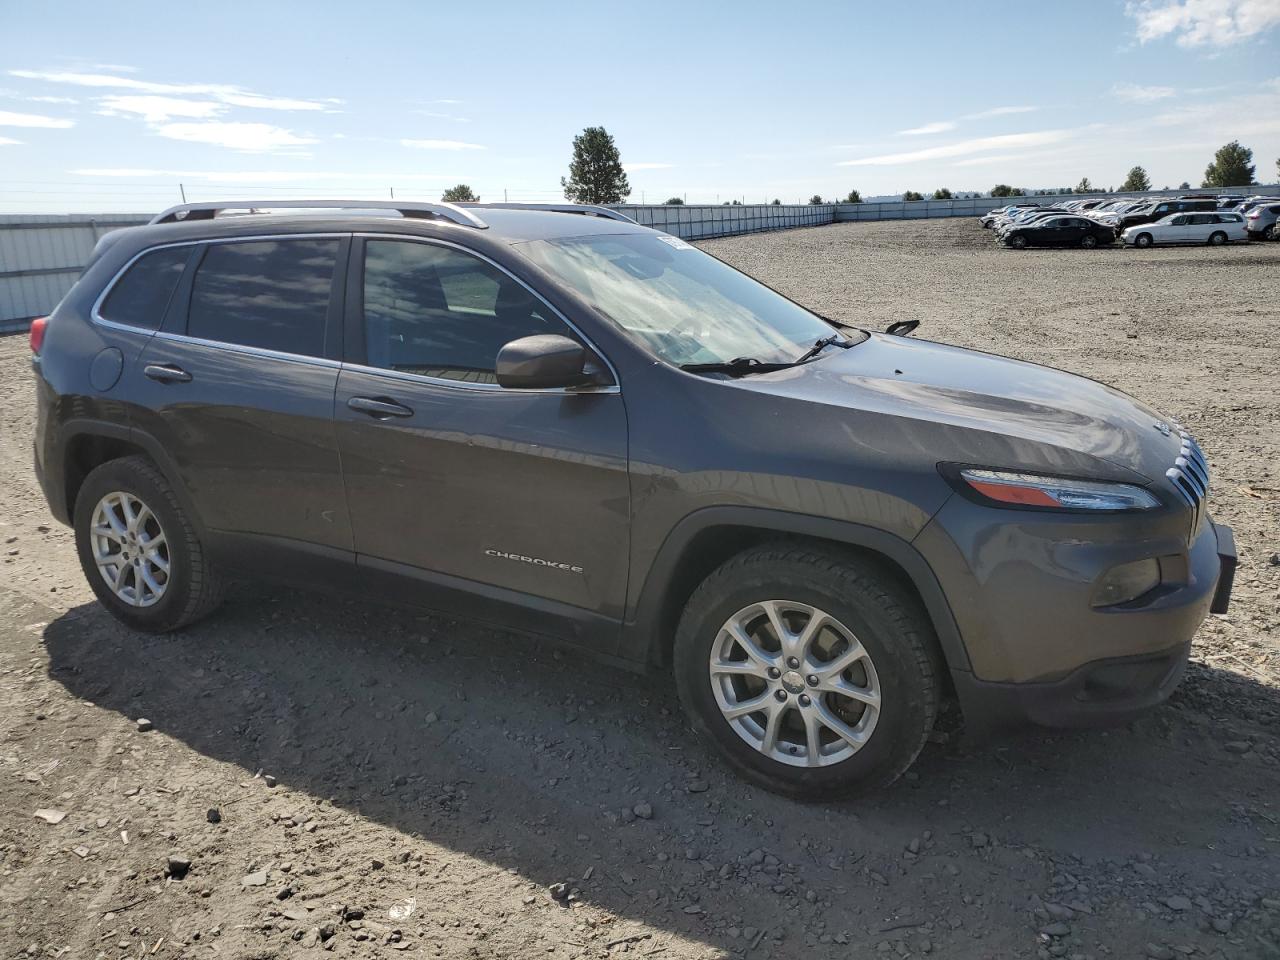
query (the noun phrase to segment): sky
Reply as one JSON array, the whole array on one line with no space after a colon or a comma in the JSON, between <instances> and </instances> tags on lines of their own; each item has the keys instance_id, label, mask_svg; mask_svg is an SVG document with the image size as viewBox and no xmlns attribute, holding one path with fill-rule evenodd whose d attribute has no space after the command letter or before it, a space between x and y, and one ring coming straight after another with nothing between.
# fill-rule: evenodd
<instances>
[{"instance_id":1,"label":"sky","mask_svg":"<svg viewBox=\"0 0 1280 960\"><path fill-rule=\"evenodd\" d=\"M152 211L188 200L326 197L437 199L445 187L466 182L486 200L560 201L573 137L588 125L604 125L615 138L632 186L631 202L802 201L814 194L836 199L857 188L864 197L939 189L986 191L998 182L1033 188L1074 185L1087 176L1095 187L1118 186L1135 163L1145 167L1155 187L1198 184L1216 148L1235 138L1253 149L1259 181L1273 184L1280 150L1280 0L920 0L617 2L304 2L224 0L211 4L0 1L0 213Z\"/></svg>"}]
</instances>

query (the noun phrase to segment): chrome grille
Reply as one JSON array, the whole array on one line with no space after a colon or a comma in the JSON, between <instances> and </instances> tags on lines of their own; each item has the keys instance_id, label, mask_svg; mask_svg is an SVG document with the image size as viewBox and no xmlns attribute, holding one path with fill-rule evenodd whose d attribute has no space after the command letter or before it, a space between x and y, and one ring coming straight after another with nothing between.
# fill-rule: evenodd
<instances>
[{"instance_id":1,"label":"chrome grille","mask_svg":"<svg viewBox=\"0 0 1280 960\"><path fill-rule=\"evenodd\" d=\"M1181 445L1179 454L1165 475L1175 490L1191 509L1193 514L1192 531L1196 531L1199 527L1209 486L1209 470L1201 448L1191 435L1179 429Z\"/></svg>"}]
</instances>

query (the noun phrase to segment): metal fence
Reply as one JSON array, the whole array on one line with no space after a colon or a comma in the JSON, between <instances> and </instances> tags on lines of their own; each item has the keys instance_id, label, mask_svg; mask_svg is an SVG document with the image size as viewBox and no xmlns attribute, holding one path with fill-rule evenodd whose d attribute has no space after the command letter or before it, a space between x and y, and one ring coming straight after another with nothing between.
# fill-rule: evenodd
<instances>
[{"instance_id":1,"label":"metal fence","mask_svg":"<svg viewBox=\"0 0 1280 960\"><path fill-rule=\"evenodd\" d=\"M968 216L980 216L992 210L1014 202L1034 201L1048 205L1079 199L1153 199L1185 195L1190 193L1239 196L1244 195L1280 196L1280 184L1266 186L1254 185L1246 187L1200 190L1196 191L1176 190L1074 194L1008 197L986 197L940 200L869 202L858 204L839 204L835 206L837 222L940 218Z\"/></svg>"},{"instance_id":2,"label":"metal fence","mask_svg":"<svg viewBox=\"0 0 1280 960\"><path fill-rule=\"evenodd\" d=\"M100 237L107 230L148 222L150 214L0 215L0 333L24 329L29 318L49 313L73 283ZM947 200L872 202L857 204L787 205L618 205L612 206L646 226L689 240L695 240L842 222L978 216L1013 201L1032 200L1050 204L1082 195L1065 195L1011 198L984 197ZM1217 194L1280 195L1279 184L1209 191ZM1186 191L1151 191L1144 193L1087 194L1088 197L1158 197L1178 195Z\"/></svg>"},{"instance_id":3,"label":"metal fence","mask_svg":"<svg viewBox=\"0 0 1280 960\"><path fill-rule=\"evenodd\" d=\"M7 332L6 327L21 329L29 318L49 313L70 287L82 269L99 237L111 229L147 222L148 215L0 215L0 332Z\"/></svg>"},{"instance_id":4,"label":"metal fence","mask_svg":"<svg viewBox=\"0 0 1280 960\"><path fill-rule=\"evenodd\" d=\"M762 205L609 205L614 209L634 219L639 223L685 239L700 239L835 223L837 206L833 204L811 205Z\"/></svg>"}]
</instances>

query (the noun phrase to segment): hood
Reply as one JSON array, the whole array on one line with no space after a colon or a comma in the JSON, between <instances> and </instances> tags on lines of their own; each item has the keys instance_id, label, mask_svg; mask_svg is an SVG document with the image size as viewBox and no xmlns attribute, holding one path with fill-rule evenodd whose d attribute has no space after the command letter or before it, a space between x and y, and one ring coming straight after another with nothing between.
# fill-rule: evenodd
<instances>
[{"instance_id":1,"label":"hood","mask_svg":"<svg viewBox=\"0 0 1280 960\"><path fill-rule=\"evenodd\" d=\"M1092 458L1131 472L1147 482L1161 477L1177 456L1180 443L1177 432L1157 411L1114 388L1064 371L976 351L911 338L872 334L869 340L845 350L829 351L819 360L773 374L740 378L737 385L793 399L904 418L903 434L912 433L910 422L965 429L938 432L918 429L906 440L936 445L940 459L959 459L996 467L1056 463L1066 468ZM1067 456L1047 456L1029 449L1027 442L1059 451Z\"/></svg>"}]
</instances>

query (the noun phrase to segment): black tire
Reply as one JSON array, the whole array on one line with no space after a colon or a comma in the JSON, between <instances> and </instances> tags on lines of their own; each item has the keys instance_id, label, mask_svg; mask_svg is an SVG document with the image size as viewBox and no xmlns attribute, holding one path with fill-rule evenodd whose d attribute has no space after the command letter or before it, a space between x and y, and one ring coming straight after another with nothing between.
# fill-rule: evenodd
<instances>
[{"instance_id":1,"label":"black tire","mask_svg":"<svg viewBox=\"0 0 1280 960\"><path fill-rule=\"evenodd\" d=\"M1277 230L1277 224L1272 224L1263 231L1263 239L1270 241L1280 239L1280 230Z\"/></svg>"},{"instance_id":2,"label":"black tire","mask_svg":"<svg viewBox=\"0 0 1280 960\"><path fill-rule=\"evenodd\" d=\"M1150 248L1153 244L1153 238L1151 234L1147 233L1140 233L1135 239L1135 246L1142 248Z\"/></svg>"},{"instance_id":3,"label":"black tire","mask_svg":"<svg viewBox=\"0 0 1280 960\"><path fill-rule=\"evenodd\" d=\"M1227 236L1225 232L1219 231L1215 231L1208 239L1208 245L1223 245L1227 243Z\"/></svg>"},{"instance_id":4,"label":"black tire","mask_svg":"<svg viewBox=\"0 0 1280 960\"><path fill-rule=\"evenodd\" d=\"M106 462L89 473L78 492L74 509L74 527L78 554L83 572L99 601L114 617L132 628L149 633L164 633L182 628L206 616L218 606L222 597L222 583L210 562L194 527L168 481L150 460L139 455ZM133 495L150 509L164 533L168 551L169 574L159 599L150 606L131 606L115 594L95 562L90 530L94 511L104 497L117 491Z\"/></svg>"},{"instance_id":5,"label":"black tire","mask_svg":"<svg viewBox=\"0 0 1280 960\"><path fill-rule=\"evenodd\" d=\"M919 754L934 723L940 701L943 664L932 627L914 595L870 561L859 556L784 542L750 549L729 560L705 579L688 601L678 627L673 651L674 671L679 696L695 730L740 776L773 792L800 800L817 800L873 791L893 782L906 771ZM780 600L811 605L830 614L851 631L870 656L881 689L881 707L867 742L845 759L823 766L793 766L768 756L740 736L721 712L708 668L722 628L738 611L764 600Z\"/></svg>"},{"instance_id":6,"label":"black tire","mask_svg":"<svg viewBox=\"0 0 1280 960\"><path fill-rule=\"evenodd\" d=\"M1097 247L1098 241L1094 235L1088 234L1083 237L1080 242L1080 246L1085 249L1092 249Z\"/></svg>"},{"instance_id":7,"label":"black tire","mask_svg":"<svg viewBox=\"0 0 1280 960\"><path fill-rule=\"evenodd\" d=\"M1020 250L1025 249L1028 245L1026 238L1018 233L1008 239L1007 244L1011 248Z\"/></svg>"}]
</instances>

